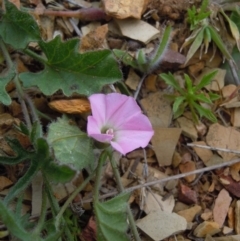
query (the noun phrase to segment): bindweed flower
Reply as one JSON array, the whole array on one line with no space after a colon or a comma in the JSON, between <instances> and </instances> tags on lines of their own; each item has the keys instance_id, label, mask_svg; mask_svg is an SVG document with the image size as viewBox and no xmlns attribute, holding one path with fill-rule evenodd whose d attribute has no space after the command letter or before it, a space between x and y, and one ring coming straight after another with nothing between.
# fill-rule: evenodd
<instances>
[{"instance_id":1,"label":"bindweed flower","mask_svg":"<svg viewBox=\"0 0 240 241\"><path fill-rule=\"evenodd\" d=\"M89 97L92 112L92 116L88 117L87 131L89 136L100 142L109 143L114 149L118 151L124 155L129 152L141 147L143 148L147 146L150 140L154 133L150 122L148 118L144 115L142 113L140 108L134 99L134 98L124 95L117 93L112 93L107 95L101 94L94 94Z\"/></svg>"}]
</instances>

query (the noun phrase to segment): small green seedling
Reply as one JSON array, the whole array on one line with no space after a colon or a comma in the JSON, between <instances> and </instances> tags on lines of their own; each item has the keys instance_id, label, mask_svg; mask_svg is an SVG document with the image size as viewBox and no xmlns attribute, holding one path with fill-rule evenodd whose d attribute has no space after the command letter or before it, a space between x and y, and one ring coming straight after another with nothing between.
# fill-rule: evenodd
<instances>
[{"instance_id":1,"label":"small green seedling","mask_svg":"<svg viewBox=\"0 0 240 241\"><path fill-rule=\"evenodd\" d=\"M170 38L171 31L171 27L169 25L165 30L161 41L154 52L148 56L144 53L143 49L139 49L134 57L122 50L114 49L113 51L116 57L121 60L124 64L132 67L138 70L143 73L148 74L154 71L159 65L163 57L168 45Z\"/></svg>"},{"instance_id":2,"label":"small green seedling","mask_svg":"<svg viewBox=\"0 0 240 241\"><path fill-rule=\"evenodd\" d=\"M174 119L182 115L184 111L187 106L189 107L193 117L194 123L198 123L199 119L197 113L198 113L200 117L205 117L212 122L216 122L217 120L215 116L212 111L201 106L200 103L212 104L212 101L217 100L220 96L211 92L208 93L208 97L203 93L201 91L202 88L211 83L212 79L216 75L217 71L215 71L205 76L201 79L200 83L195 86L192 85L192 81L188 75L184 74L186 89L181 88L179 84L171 73L167 74L160 74L160 77L169 85L173 87L178 91L178 95L167 95L174 100L173 107Z\"/></svg>"},{"instance_id":3,"label":"small green seedling","mask_svg":"<svg viewBox=\"0 0 240 241\"><path fill-rule=\"evenodd\" d=\"M185 64L191 59L198 49L200 49L200 59L201 57L203 48L205 49L204 52L206 54L208 50L210 43L214 43L215 46L220 50L224 57L228 60L232 60L232 57L227 48L221 36L221 33L225 35L225 38L228 34L226 23L229 27L231 37L235 40L235 41L240 51L240 37L237 25L230 19L220 7L215 7L210 11L208 11L208 7L209 3L208 0L204 0L201 5L200 10L196 10L195 6L188 10L188 22L190 25L190 30L192 31L191 35L187 38L181 47L180 51L187 46L191 45L188 51ZM221 19L221 21L217 21L217 19ZM219 24L223 24L223 26Z\"/></svg>"}]
</instances>

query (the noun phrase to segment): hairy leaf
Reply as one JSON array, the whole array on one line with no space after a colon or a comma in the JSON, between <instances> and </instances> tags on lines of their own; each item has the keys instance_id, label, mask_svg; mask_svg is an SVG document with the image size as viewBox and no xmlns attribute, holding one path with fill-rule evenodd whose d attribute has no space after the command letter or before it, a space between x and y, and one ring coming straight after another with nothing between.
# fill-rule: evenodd
<instances>
[{"instance_id":1,"label":"hairy leaf","mask_svg":"<svg viewBox=\"0 0 240 241\"><path fill-rule=\"evenodd\" d=\"M7 84L13 79L16 73L15 72L15 66L11 66L13 67L6 72L4 73L3 71L0 75L0 102L5 105L10 105L12 101L11 98L5 89Z\"/></svg>"},{"instance_id":2,"label":"hairy leaf","mask_svg":"<svg viewBox=\"0 0 240 241\"><path fill-rule=\"evenodd\" d=\"M17 7L13 4L6 0L4 2L5 4L6 12L4 13L2 18L0 22L0 35L5 43L10 44L13 48L20 49L25 49L29 42L35 41L39 41L41 39L40 35L40 31L37 24L31 15L25 12L23 12L17 9Z\"/></svg>"},{"instance_id":3,"label":"hairy leaf","mask_svg":"<svg viewBox=\"0 0 240 241\"><path fill-rule=\"evenodd\" d=\"M96 216L97 224L97 240L100 241L127 241L131 240L127 237L126 232L128 227L126 211L127 209L127 202L130 196L130 193L123 193L125 194L121 194L110 200L102 203L97 200L94 203L94 208Z\"/></svg>"},{"instance_id":4,"label":"hairy leaf","mask_svg":"<svg viewBox=\"0 0 240 241\"><path fill-rule=\"evenodd\" d=\"M13 212L0 200L0 210L1 210L0 214L0 218L3 223L4 223L12 235L13 235L23 241L32 241L32 238L30 234L29 236L29 232L26 231L22 226L21 222L18 220L16 218ZM39 239L39 241L41 240L43 239Z\"/></svg>"},{"instance_id":5,"label":"hairy leaf","mask_svg":"<svg viewBox=\"0 0 240 241\"><path fill-rule=\"evenodd\" d=\"M30 166L26 173L22 177L18 179L17 183L11 188L4 200L4 203L7 204L13 199L20 193L28 187L31 182L33 178L37 173L41 164L40 160L35 160L33 161L32 161ZM37 155L34 157L37 158Z\"/></svg>"},{"instance_id":6,"label":"hairy leaf","mask_svg":"<svg viewBox=\"0 0 240 241\"><path fill-rule=\"evenodd\" d=\"M163 34L163 36L160 43L157 48L154 54L150 59L150 62L148 68L148 72L149 72L155 69L154 68L158 67L159 64L163 57L166 50L168 46L168 44L170 40L170 36L172 28L169 25L165 30Z\"/></svg>"},{"instance_id":7,"label":"hairy leaf","mask_svg":"<svg viewBox=\"0 0 240 241\"><path fill-rule=\"evenodd\" d=\"M39 45L47 58L47 62L43 71L36 73L21 73L20 77L25 87L38 86L43 93L47 95L50 95L61 89L65 95L69 96L75 92L85 95L91 95L92 93L99 92L104 85L114 83L121 80L122 76L117 63L111 51L109 50L104 50L92 52L87 52L82 54L78 53L79 39L72 39L65 42L61 42L60 36L58 36L50 42L40 42Z\"/></svg>"},{"instance_id":8,"label":"hairy leaf","mask_svg":"<svg viewBox=\"0 0 240 241\"><path fill-rule=\"evenodd\" d=\"M48 178L51 181L57 183L65 183L71 181L75 174L75 171L73 170L69 167L64 165L60 166L52 162L50 162L49 165L45 165L43 168L43 170L45 174Z\"/></svg>"},{"instance_id":9,"label":"hairy leaf","mask_svg":"<svg viewBox=\"0 0 240 241\"><path fill-rule=\"evenodd\" d=\"M125 51L117 49L113 49L113 52L115 56L116 56L118 60L124 63L125 65L133 67L134 69L138 69L138 66L135 58Z\"/></svg>"},{"instance_id":10,"label":"hairy leaf","mask_svg":"<svg viewBox=\"0 0 240 241\"><path fill-rule=\"evenodd\" d=\"M29 152L24 149L21 145L17 139L12 140L8 139L7 140L7 141L10 146L14 151L16 154L17 155L12 157L8 156L0 156L0 162L1 164L10 165L14 165L19 163L28 159L31 159L33 156L33 152Z\"/></svg>"},{"instance_id":11,"label":"hairy leaf","mask_svg":"<svg viewBox=\"0 0 240 241\"><path fill-rule=\"evenodd\" d=\"M85 133L80 130L77 126L69 124L69 120L65 117L57 119L57 122L50 124L49 129L49 133L47 138L49 143L53 147L55 155L58 160L60 164L64 164L71 165L74 169L79 170L88 166L93 163L94 159L92 148L92 141Z\"/></svg>"}]
</instances>

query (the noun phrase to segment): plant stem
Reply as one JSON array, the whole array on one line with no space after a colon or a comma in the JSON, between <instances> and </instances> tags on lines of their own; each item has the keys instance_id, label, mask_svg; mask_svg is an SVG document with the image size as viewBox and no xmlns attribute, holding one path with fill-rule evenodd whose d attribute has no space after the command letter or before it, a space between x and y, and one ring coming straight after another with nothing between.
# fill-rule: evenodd
<instances>
[{"instance_id":1,"label":"plant stem","mask_svg":"<svg viewBox=\"0 0 240 241\"><path fill-rule=\"evenodd\" d=\"M31 57L36 60L43 64L46 64L47 60L39 55L37 54L33 51L29 49L25 49L24 51L23 49L23 52Z\"/></svg>"},{"instance_id":2,"label":"plant stem","mask_svg":"<svg viewBox=\"0 0 240 241\"><path fill-rule=\"evenodd\" d=\"M95 185L94 188L93 201L96 202L99 200L99 193L101 177L103 163L105 162L108 156L108 154L106 150L104 150L101 154L100 156L98 165L96 171Z\"/></svg>"},{"instance_id":3,"label":"plant stem","mask_svg":"<svg viewBox=\"0 0 240 241\"><path fill-rule=\"evenodd\" d=\"M95 174L95 172L92 172L84 181L84 182L79 185L69 197L61 208L58 214L57 213L55 224L56 228L58 228L60 223L60 220L63 214L68 207L69 205L80 191L83 190L83 189L89 182Z\"/></svg>"},{"instance_id":4,"label":"plant stem","mask_svg":"<svg viewBox=\"0 0 240 241\"><path fill-rule=\"evenodd\" d=\"M2 39L1 37L0 40L0 47L4 56L7 66L9 69L13 66L13 63L11 59L5 44Z\"/></svg>"},{"instance_id":5,"label":"plant stem","mask_svg":"<svg viewBox=\"0 0 240 241\"><path fill-rule=\"evenodd\" d=\"M129 204L127 204L127 211L129 222L133 235L135 239L135 241L141 241L139 234L136 227L134 218L130 208ZM120 174L118 170L118 168L112 154L110 161L111 161L111 163L114 175L116 179L117 185L120 191L120 192L124 192L124 188L121 182L121 179Z\"/></svg>"},{"instance_id":6,"label":"plant stem","mask_svg":"<svg viewBox=\"0 0 240 241\"><path fill-rule=\"evenodd\" d=\"M32 126L31 121L26 104L24 100L24 93L21 87L21 85L19 81L18 76L15 76L14 81L18 95L19 100L21 105L22 110L25 121L28 128L30 130Z\"/></svg>"},{"instance_id":7,"label":"plant stem","mask_svg":"<svg viewBox=\"0 0 240 241\"><path fill-rule=\"evenodd\" d=\"M144 74L141 79L134 94L134 97L135 101L137 98L143 83L144 79L146 78L147 74Z\"/></svg>"}]
</instances>

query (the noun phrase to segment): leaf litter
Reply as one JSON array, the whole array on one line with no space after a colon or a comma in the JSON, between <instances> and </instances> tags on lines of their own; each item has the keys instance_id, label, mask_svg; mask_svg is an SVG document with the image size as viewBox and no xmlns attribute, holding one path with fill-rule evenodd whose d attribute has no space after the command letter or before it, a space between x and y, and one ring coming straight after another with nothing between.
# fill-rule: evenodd
<instances>
[{"instance_id":1,"label":"leaf litter","mask_svg":"<svg viewBox=\"0 0 240 241\"><path fill-rule=\"evenodd\" d=\"M90 110L88 102L84 101L81 95L89 95L84 89L85 82L81 83L85 73L74 64L81 61L80 52L87 56L90 50L102 49L101 54L96 54L95 59L103 62L108 59L110 52L109 47L123 49L135 59L137 50L143 47L149 55L161 37L165 22L169 20L174 29L171 35L171 41L161 63L154 73L154 79L146 78L137 98L144 112L149 118L155 130L155 134L146 150L133 151L125 157L119 158L118 164L122 172L122 180L126 188L172 176L180 173L184 174L211 165L228 162L238 157L240 148L239 121L239 106L238 93L232 97L237 85L234 78L222 67L222 56L212 48L199 59L201 53L197 51L185 66L186 53L178 51L190 32L185 22L187 10L193 6L200 6L199 1L148 1L141 1L136 6L130 1L112 1L104 0L102 6L97 4L93 15L86 10L78 11L80 21L73 22L64 16L77 17L74 8L88 9L96 3L81 1L68 2L64 5L50 0L48 6L40 1L31 1L26 4L32 4L39 9L40 5L44 5L42 16L39 11L34 11L33 16L37 22L45 39L52 42L42 43L44 52L50 62L44 69L20 55L21 61L26 69L31 68L42 71L42 76L31 73L20 74L26 88L32 87L30 95L36 100L41 96L45 101L39 103L39 108L46 110L43 103L48 104L55 112L50 111L54 120L60 115L56 112L71 114L71 120L65 119L72 133L76 133L76 125L86 129L86 112ZM132 193L130 200L141 235L142 240L198 240L195 238L203 238L208 241L219 240L239 240L240 228L240 204L239 163L228 167L224 167L208 172L189 175L183 178L140 188ZM210 89L222 97L213 109L219 123L213 124L205 119L200 119L207 131L203 134L187 111L180 117L173 121L172 104L164 95L175 92L157 75L171 70L180 79L183 73L190 74L197 84L202 76L217 69L219 73L205 91ZM139 85L142 73L127 66L122 66L123 76L116 69L114 78L105 81L106 76L101 73L103 67L108 72L108 65L101 65L88 82L92 81L96 76L102 79L100 86L95 86L92 92L100 91L104 85L123 80L123 86L129 86L128 93L134 93ZM1 130L2 138L12 136L16 137L23 146L27 148L30 142L14 128L22 119L20 105L13 106L13 102L8 109L1 107ZM41 181L33 179L30 194L26 199L27 189L24 200L28 204L23 207L33 215L39 216ZM25 168L22 164L11 170L4 166L1 175L1 195L7 195L9 187L20 177ZM64 39L78 36L81 40L77 53L78 39L68 42L73 55L63 63L54 63L50 48L63 48L68 43L60 42ZM101 187L102 198L116 195L116 184L110 171L105 168L103 176L104 181ZM4 91L11 71L5 75L2 68L2 103L7 106L16 97L15 88ZM96 227L91 213L88 223L79 239L84 240L96 240ZM67 197L78 184L55 185L55 194L59 202ZM80 195L80 200L75 200L75 205L83 205L86 209L92 197L92 185ZM50 142L54 142L54 135L64 135L63 126L51 132L51 128L61 123L59 119L49 127L48 137ZM69 72L77 71L73 79L56 74L68 65ZM8 36L7 40L10 45L25 48L26 42L20 43ZM2 143L1 152L15 155L6 142L5 148ZM29 35L31 41L37 41L40 34L36 31ZM64 85L63 78L71 82L71 89ZM89 26L83 21L96 21L97 25ZM33 86L43 84L40 94ZM193 145L195 145L209 146L208 150ZM232 150L231 154L216 148ZM27 21L31 21L22 13L21 17ZM12 2L19 8L20 2ZM234 59L240 55L234 51ZM34 85L30 78L36 78ZM83 85L83 90L79 90L79 85ZM120 86L116 85L117 91L121 90ZM66 157L57 159L63 162ZM90 229L93 234L85 233ZM56 11L59 7L65 11ZM58 96L58 90L64 92ZM52 41L55 35L60 36ZM76 155L73 165L79 156ZM104 87L108 93L110 88ZM52 85L47 84L51 79ZM99 21L108 19L104 23ZM58 13L54 16L53 10ZM231 81L231 86L227 85ZM187 146L192 143L192 147Z\"/></svg>"}]
</instances>

